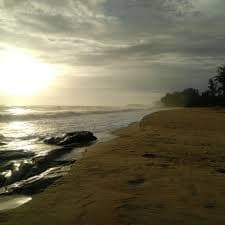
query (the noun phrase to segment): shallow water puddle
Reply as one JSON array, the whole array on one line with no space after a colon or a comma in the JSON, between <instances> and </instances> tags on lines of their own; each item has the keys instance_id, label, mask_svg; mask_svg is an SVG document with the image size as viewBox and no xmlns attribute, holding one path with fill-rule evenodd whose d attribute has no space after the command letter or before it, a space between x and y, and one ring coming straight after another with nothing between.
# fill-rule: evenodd
<instances>
[{"instance_id":1,"label":"shallow water puddle","mask_svg":"<svg viewBox=\"0 0 225 225\"><path fill-rule=\"evenodd\" d=\"M28 196L22 196L18 195L20 196L11 196L1 197L0 200L0 211L11 210L9 209L14 209L32 200L32 198Z\"/></svg>"}]
</instances>

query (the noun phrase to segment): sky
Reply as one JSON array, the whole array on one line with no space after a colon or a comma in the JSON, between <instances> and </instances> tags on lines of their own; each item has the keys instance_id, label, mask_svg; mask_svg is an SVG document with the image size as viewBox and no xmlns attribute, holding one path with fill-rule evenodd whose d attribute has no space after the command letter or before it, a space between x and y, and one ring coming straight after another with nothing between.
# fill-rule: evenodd
<instances>
[{"instance_id":1,"label":"sky","mask_svg":"<svg viewBox=\"0 0 225 225\"><path fill-rule=\"evenodd\" d=\"M215 74L217 66L225 63L225 0L62 0L0 0L0 55L8 48L18 48L27 52L35 58L57 70L57 74L48 88L32 96L10 96L5 93L0 93L2 104L10 103L31 104L82 105L117 105L137 103L142 104L148 104L159 99L164 94L169 91L180 90L186 87L191 87L203 89L207 87L207 79Z\"/></svg>"}]
</instances>

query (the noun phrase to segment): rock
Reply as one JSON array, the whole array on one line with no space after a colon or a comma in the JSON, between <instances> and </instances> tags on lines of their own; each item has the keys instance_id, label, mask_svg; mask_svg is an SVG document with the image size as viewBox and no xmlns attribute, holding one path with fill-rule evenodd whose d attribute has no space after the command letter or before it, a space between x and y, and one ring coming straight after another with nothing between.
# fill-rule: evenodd
<instances>
[{"instance_id":1,"label":"rock","mask_svg":"<svg viewBox=\"0 0 225 225\"><path fill-rule=\"evenodd\" d=\"M11 162L4 162L0 164L0 172L3 172L7 170L11 170L13 168L14 164L14 163L10 161Z\"/></svg>"},{"instance_id":2,"label":"rock","mask_svg":"<svg viewBox=\"0 0 225 225\"><path fill-rule=\"evenodd\" d=\"M50 151L45 155L40 157L38 157L35 159L36 163L47 163L48 161L52 161L56 159L61 157L63 155L67 153L68 153L74 149L70 147L64 147L60 148L54 149Z\"/></svg>"},{"instance_id":3,"label":"rock","mask_svg":"<svg viewBox=\"0 0 225 225\"><path fill-rule=\"evenodd\" d=\"M85 131L80 132L76 132L68 133L64 135L57 137L52 137L44 139L44 143L54 145L63 146L63 147L51 150L44 155L36 155L32 152L22 151L24 150L6 151L0 151L0 188L0 194L32 194L40 192L53 182L64 174L62 171L64 167L69 167L72 163L76 162L74 160L68 161L58 160L61 156L72 151L76 147L81 147L89 145L97 139L91 132Z\"/></svg>"},{"instance_id":4,"label":"rock","mask_svg":"<svg viewBox=\"0 0 225 225\"><path fill-rule=\"evenodd\" d=\"M90 142L97 140L97 139L93 134L93 133L86 131L81 131L83 132L79 132L67 133L64 138L60 143L60 145L64 145L62 146L69 145L78 143L83 144L88 144Z\"/></svg>"},{"instance_id":5,"label":"rock","mask_svg":"<svg viewBox=\"0 0 225 225\"><path fill-rule=\"evenodd\" d=\"M35 158L33 161L34 161L34 167L26 174L26 178L28 178L39 174L42 173L50 168L58 166L62 166L74 164L75 160L68 161L62 161L55 160L58 158L68 152L72 150L71 148L59 148L61 149L56 149L49 152L47 155Z\"/></svg>"},{"instance_id":6,"label":"rock","mask_svg":"<svg viewBox=\"0 0 225 225\"><path fill-rule=\"evenodd\" d=\"M0 186L1 188L4 184L6 179L4 175L0 174Z\"/></svg>"},{"instance_id":7,"label":"rock","mask_svg":"<svg viewBox=\"0 0 225 225\"><path fill-rule=\"evenodd\" d=\"M7 186L19 181L28 179L28 178L39 175L50 168L58 166L64 167L62 166L68 166L75 162L75 160L68 161L60 161L50 160L48 156L48 154L46 157L33 159L31 160L22 160L6 165L4 171L1 175L0 173L0 187ZM4 172L7 172L9 171L11 173L10 176L5 176Z\"/></svg>"},{"instance_id":8,"label":"rock","mask_svg":"<svg viewBox=\"0 0 225 225\"><path fill-rule=\"evenodd\" d=\"M35 155L33 154L35 153L21 150L13 150L11 151L0 151L0 161L5 161L19 159L25 158L29 158Z\"/></svg>"},{"instance_id":9,"label":"rock","mask_svg":"<svg viewBox=\"0 0 225 225\"><path fill-rule=\"evenodd\" d=\"M26 179L26 174L30 172L28 171L31 171L34 165L32 160L23 160L25 161L21 161L19 166L14 165L12 170L11 171L11 176L7 178L6 179L4 183L4 187L6 185L9 185L20 180L25 179ZM17 163L18 165L18 162Z\"/></svg>"},{"instance_id":10,"label":"rock","mask_svg":"<svg viewBox=\"0 0 225 225\"><path fill-rule=\"evenodd\" d=\"M31 177L25 180L20 181L15 183L11 185L6 186L2 188L0 188L0 195L7 195L18 194L31 195L36 194L41 192L55 181L60 178L68 172L69 168L67 167L56 167L48 170L36 176Z\"/></svg>"},{"instance_id":11,"label":"rock","mask_svg":"<svg viewBox=\"0 0 225 225\"><path fill-rule=\"evenodd\" d=\"M67 133L64 135L60 137L51 137L44 139L44 143L54 145L63 146L78 147L87 145L92 142L97 140L97 138L91 132L87 131L81 131L79 132L75 132Z\"/></svg>"},{"instance_id":12,"label":"rock","mask_svg":"<svg viewBox=\"0 0 225 225\"><path fill-rule=\"evenodd\" d=\"M44 138L44 142L45 144L54 145L58 145L58 142L59 144L62 139L63 138L58 137L49 137L45 139Z\"/></svg>"},{"instance_id":13,"label":"rock","mask_svg":"<svg viewBox=\"0 0 225 225\"><path fill-rule=\"evenodd\" d=\"M50 168L60 166L70 165L76 161L73 160L69 161L68 159L67 161L61 160L62 161L57 160L58 158L67 153L71 151L74 148L68 147L62 147L64 148L60 148L49 151L46 155L42 156L34 156L32 154L26 152L26 153L22 151L5 151L0 152L0 157L5 160L1 165L0 163L0 173L1 171L0 178L0 187L10 185L21 180L24 180L34 176L36 176L42 173ZM17 158L25 158L24 156L33 156L32 158L24 159L17 159ZM11 161L7 162L6 159L10 160L14 160L16 159L16 161ZM7 172L7 177L6 175Z\"/></svg>"}]
</instances>

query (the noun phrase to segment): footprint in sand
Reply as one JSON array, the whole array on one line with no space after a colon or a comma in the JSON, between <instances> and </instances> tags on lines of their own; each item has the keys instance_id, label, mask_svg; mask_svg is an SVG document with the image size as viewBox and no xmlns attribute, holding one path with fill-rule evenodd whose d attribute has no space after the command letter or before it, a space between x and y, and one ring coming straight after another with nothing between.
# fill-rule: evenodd
<instances>
[{"instance_id":1,"label":"footprint in sand","mask_svg":"<svg viewBox=\"0 0 225 225\"><path fill-rule=\"evenodd\" d=\"M140 185L144 183L145 181L145 179L141 178L136 178L138 179L133 179L128 181L128 184L133 185Z\"/></svg>"}]
</instances>

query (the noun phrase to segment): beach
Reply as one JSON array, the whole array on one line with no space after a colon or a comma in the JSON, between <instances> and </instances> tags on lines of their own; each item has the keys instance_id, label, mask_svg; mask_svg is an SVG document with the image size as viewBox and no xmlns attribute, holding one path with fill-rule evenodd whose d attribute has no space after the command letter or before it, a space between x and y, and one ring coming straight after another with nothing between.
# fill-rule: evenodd
<instances>
[{"instance_id":1,"label":"beach","mask_svg":"<svg viewBox=\"0 0 225 225\"><path fill-rule=\"evenodd\" d=\"M57 181L42 193L33 196L33 200L14 210L0 213L0 224L5 225L91 225L196 225L225 225L225 219L225 109L189 108L157 112L144 117L140 122L130 124L128 127L117 130L114 133L117 137L107 142L97 144L90 147L81 159L74 164L69 174Z\"/></svg>"},{"instance_id":2,"label":"beach","mask_svg":"<svg viewBox=\"0 0 225 225\"><path fill-rule=\"evenodd\" d=\"M150 113L165 109L163 108L140 106L107 107L99 106L17 106L0 106L0 212L13 205L13 197L15 197L15 205L18 206L19 202L23 203L31 199L33 194L40 192L49 185L69 171L72 164L80 158L87 147L96 142L103 142L113 138L112 131L129 125L130 123L138 121L144 116ZM86 136L85 141L82 143L79 133ZM18 201L18 194L23 196L24 201ZM3 195L9 195L10 191L10 198ZM72 147L71 145L77 145Z\"/></svg>"}]
</instances>

